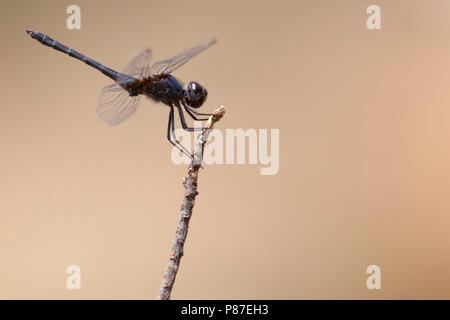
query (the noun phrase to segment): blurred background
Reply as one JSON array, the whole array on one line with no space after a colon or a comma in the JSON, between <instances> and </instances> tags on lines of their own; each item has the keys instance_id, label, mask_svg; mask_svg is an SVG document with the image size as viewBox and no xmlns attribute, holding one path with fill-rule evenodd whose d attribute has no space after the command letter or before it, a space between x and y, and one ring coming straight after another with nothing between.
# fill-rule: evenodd
<instances>
[{"instance_id":1,"label":"blurred background","mask_svg":"<svg viewBox=\"0 0 450 320\"><path fill-rule=\"evenodd\" d=\"M449 212L450 166L449 122L450 112L450 1L389 1L194 1L0 1L1 62L0 156L0 298L79 299L156 299L172 243L183 193L182 178L187 174L187 166L172 164L170 146L165 137L169 108L143 99L135 115L119 126L110 127L98 120L95 110L100 89L112 82L99 72L30 38L24 30L37 30L116 70L123 70L133 53L149 45L153 50L153 61L165 59L200 42L217 36L219 42L173 74L185 82L196 80L208 88L208 100L202 111L209 112L224 104L227 113L216 129L280 129L280 167L277 175L260 176L260 165L210 165L199 173L199 190L182 261L172 295L172 299L381 299L450 298ZM366 29L366 8L374 3L381 7L381 30ZM373 264L381 267L381 290L366 289L366 267ZM77 264L81 269L81 290L66 289L66 267ZM81 30L68 30L66 8L73 3L81 7Z\"/></svg>"}]
</instances>

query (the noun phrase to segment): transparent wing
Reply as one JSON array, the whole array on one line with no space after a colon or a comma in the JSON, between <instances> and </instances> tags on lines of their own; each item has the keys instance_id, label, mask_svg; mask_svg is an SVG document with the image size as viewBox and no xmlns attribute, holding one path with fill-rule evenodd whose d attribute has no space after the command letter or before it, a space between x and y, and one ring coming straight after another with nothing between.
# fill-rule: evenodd
<instances>
[{"instance_id":1,"label":"transparent wing","mask_svg":"<svg viewBox=\"0 0 450 320\"><path fill-rule=\"evenodd\" d=\"M116 125L122 122L134 113L139 103L139 96L130 96L128 91L123 88L129 83L134 81L137 79L139 80L149 75L149 65L151 57L151 50L146 48L135 55L126 67L121 75L117 79L115 84L104 87L98 100L97 113L100 120L110 125Z\"/></svg>"},{"instance_id":2,"label":"transparent wing","mask_svg":"<svg viewBox=\"0 0 450 320\"><path fill-rule=\"evenodd\" d=\"M140 96L130 96L128 92L122 88L119 84L116 83L111 85L104 87L100 96L98 100L97 113L100 120L110 125L116 125L122 122L126 119L133 114L137 107L139 102Z\"/></svg>"},{"instance_id":3,"label":"transparent wing","mask_svg":"<svg viewBox=\"0 0 450 320\"><path fill-rule=\"evenodd\" d=\"M151 57L151 49L147 48L134 55L132 59L125 68L122 73L117 80L118 83L124 83L130 80L129 76L136 79L141 79L148 76L150 72L149 71L149 65Z\"/></svg>"},{"instance_id":4,"label":"transparent wing","mask_svg":"<svg viewBox=\"0 0 450 320\"><path fill-rule=\"evenodd\" d=\"M168 74L174 71L183 65L187 62L192 58L208 48L218 41L214 39L210 41L205 42L185 51L182 53L168 59L156 62L151 66L150 71L151 74Z\"/></svg>"}]
</instances>

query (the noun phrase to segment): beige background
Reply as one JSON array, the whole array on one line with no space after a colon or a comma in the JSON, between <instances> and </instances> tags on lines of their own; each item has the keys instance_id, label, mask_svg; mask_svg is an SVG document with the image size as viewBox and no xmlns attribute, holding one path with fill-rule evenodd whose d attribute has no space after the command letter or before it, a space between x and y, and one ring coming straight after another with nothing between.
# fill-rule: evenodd
<instances>
[{"instance_id":1,"label":"beige background","mask_svg":"<svg viewBox=\"0 0 450 320\"><path fill-rule=\"evenodd\" d=\"M449 145L450 89L450 2L446 1L140 1L79 1L82 12L82 30L72 32L65 27L66 7L74 1L2 1L0 7L1 63L0 152L0 298L123 299L155 299L167 261L183 192L181 179L186 173L185 165L175 166L170 160L170 146L165 139L168 108L144 100L135 116L118 127L109 127L98 120L94 111L100 89L111 81L82 63L31 40L24 30L31 27L115 69L121 70L134 52L148 45L154 50L153 61L164 59L206 39L218 37L219 43L174 73L185 81L197 80L210 91L205 112L225 104L228 113L217 128L280 128L280 172L274 176L259 176L259 165L212 165L201 172L198 197L182 264L173 292L173 299L309 299L450 298L449 218L450 156ZM376 3L382 7L382 30L370 31L366 28L366 6ZM382 289L371 291L366 288L366 266L377 263L382 269ZM82 289L71 291L65 287L67 265L80 265L82 273Z\"/></svg>"}]
</instances>

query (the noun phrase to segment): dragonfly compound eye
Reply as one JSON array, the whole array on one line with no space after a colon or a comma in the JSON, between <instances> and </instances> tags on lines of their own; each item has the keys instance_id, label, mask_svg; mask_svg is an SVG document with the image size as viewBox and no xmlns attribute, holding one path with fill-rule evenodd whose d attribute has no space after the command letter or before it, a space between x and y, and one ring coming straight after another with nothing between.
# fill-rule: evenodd
<instances>
[{"instance_id":1,"label":"dragonfly compound eye","mask_svg":"<svg viewBox=\"0 0 450 320\"><path fill-rule=\"evenodd\" d=\"M190 82L187 89L187 101L190 106L196 108L200 107L204 102L206 99L207 95L207 91L201 85L196 82Z\"/></svg>"}]
</instances>

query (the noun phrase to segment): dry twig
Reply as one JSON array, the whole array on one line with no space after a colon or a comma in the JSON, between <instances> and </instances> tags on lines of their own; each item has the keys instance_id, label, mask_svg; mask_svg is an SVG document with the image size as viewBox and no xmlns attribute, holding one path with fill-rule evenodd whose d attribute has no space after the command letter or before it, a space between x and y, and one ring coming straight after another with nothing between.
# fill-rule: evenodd
<instances>
[{"instance_id":1,"label":"dry twig","mask_svg":"<svg viewBox=\"0 0 450 320\"><path fill-rule=\"evenodd\" d=\"M203 152L205 144L212 129L215 123L221 119L225 112L224 107L219 107L208 120L204 129L198 137L197 141L194 147L193 156L188 171L188 175L184 178L183 183L185 187L185 192L179 216L177 229L171 250L170 256L164 275L157 299L160 300L170 300L171 293L179 267L188 231L189 223L191 217L196 195L198 194L197 189L198 174L203 157Z\"/></svg>"}]
</instances>

